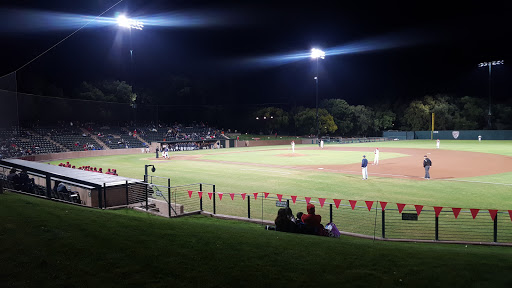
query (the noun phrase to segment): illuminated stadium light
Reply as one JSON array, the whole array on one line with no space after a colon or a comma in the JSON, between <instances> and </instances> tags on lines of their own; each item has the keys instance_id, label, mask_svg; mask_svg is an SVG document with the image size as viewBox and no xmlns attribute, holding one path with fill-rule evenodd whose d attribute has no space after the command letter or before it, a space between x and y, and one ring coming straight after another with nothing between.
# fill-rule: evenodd
<instances>
[{"instance_id":1,"label":"illuminated stadium light","mask_svg":"<svg viewBox=\"0 0 512 288\"><path fill-rule=\"evenodd\" d=\"M127 18L125 15L121 15L117 17L117 22L119 26L127 28L134 29L142 30L143 26L144 28L143 22L136 20Z\"/></svg>"},{"instance_id":2,"label":"illuminated stadium light","mask_svg":"<svg viewBox=\"0 0 512 288\"><path fill-rule=\"evenodd\" d=\"M325 52L321 50L316 48L312 48L311 51L311 58L316 59L320 58L323 59L325 58Z\"/></svg>"},{"instance_id":3,"label":"illuminated stadium light","mask_svg":"<svg viewBox=\"0 0 512 288\"><path fill-rule=\"evenodd\" d=\"M495 61L483 62L478 64L478 67L482 67L491 66L502 65L504 64L504 60L497 60L499 61Z\"/></svg>"},{"instance_id":4,"label":"illuminated stadium light","mask_svg":"<svg viewBox=\"0 0 512 288\"><path fill-rule=\"evenodd\" d=\"M492 130L492 104L491 100L492 100L491 96L491 92L492 66L500 65L504 65L504 60L497 60L499 61L495 61L483 62L478 64L478 67L488 67L488 95L489 99L488 120L488 128Z\"/></svg>"}]
</instances>

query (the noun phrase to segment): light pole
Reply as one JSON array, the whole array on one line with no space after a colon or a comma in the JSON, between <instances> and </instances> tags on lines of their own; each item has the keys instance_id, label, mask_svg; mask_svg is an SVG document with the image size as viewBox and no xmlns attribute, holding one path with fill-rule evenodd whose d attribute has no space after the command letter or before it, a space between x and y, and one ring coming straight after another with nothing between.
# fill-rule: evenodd
<instances>
[{"instance_id":1,"label":"light pole","mask_svg":"<svg viewBox=\"0 0 512 288\"><path fill-rule=\"evenodd\" d=\"M314 77L316 84L316 132L317 130L316 136L318 140L319 137L319 123L318 102L318 85L319 65L319 59L325 59L325 52L319 49L315 48L311 49L311 57L312 59L316 59L316 76Z\"/></svg>"},{"instance_id":2,"label":"light pole","mask_svg":"<svg viewBox=\"0 0 512 288\"><path fill-rule=\"evenodd\" d=\"M492 66L504 64L504 60L499 60L497 61L483 62L478 65L479 67L483 67L488 66L488 92L489 102L488 121L488 128L490 129L492 128L492 124L491 120L492 116L491 103L491 84L492 70Z\"/></svg>"}]
</instances>

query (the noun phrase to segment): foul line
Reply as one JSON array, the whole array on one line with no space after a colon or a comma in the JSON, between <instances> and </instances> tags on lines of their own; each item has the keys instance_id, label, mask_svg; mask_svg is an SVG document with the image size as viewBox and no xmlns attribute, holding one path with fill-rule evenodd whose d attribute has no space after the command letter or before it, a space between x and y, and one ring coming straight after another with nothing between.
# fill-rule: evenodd
<instances>
[{"instance_id":1,"label":"foul line","mask_svg":"<svg viewBox=\"0 0 512 288\"><path fill-rule=\"evenodd\" d=\"M508 186L512 186L512 184L502 183L489 182L481 181L467 180L449 179L438 179L440 180L449 181L466 182L473 183L488 184L501 185Z\"/></svg>"}]
</instances>

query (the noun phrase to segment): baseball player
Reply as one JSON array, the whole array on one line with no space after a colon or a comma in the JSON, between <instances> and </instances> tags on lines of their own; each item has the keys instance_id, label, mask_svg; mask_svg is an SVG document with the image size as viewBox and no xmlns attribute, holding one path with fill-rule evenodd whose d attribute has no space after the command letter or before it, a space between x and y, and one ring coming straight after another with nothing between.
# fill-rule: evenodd
<instances>
[{"instance_id":1,"label":"baseball player","mask_svg":"<svg viewBox=\"0 0 512 288\"><path fill-rule=\"evenodd\" d=\"M292 149L292 153L294 153L295 145L295 143L292 139L291 145Z\"/></svg>"},{"instance_id":2,"label":"baseball player","mask_svg":"<svg viewBox=\"0 0 512 288\"><path fill-rule=\"evenodd\" d=\"M424 179L430 180L430 177L429 170L432 165L432 161L425 155L424 157L423 166L425 170L425 175Z\"/></svg>"},{"instance_id":3,"label":"baseball player","mask_svg":"<svg viewBox=\"0 0 512 288\"><path fill-rule=\"evenodd\" d=\"M324 145L324 141L322 140L321 139L320 144L321 149L323 149Z\"/></svg>"},{"instance_id":4,"label":"baseball player","mask_svg":"<svg viewBox=\"0 0 512 288\"><path fill-rule=\"evenodd\" d=\"M481 142L481 138L482 138L480 134L478 137L478 141Z\"/></svg>"},{"instance_id":5,"label":"baseball player","mask_svg":"<svg viewBox=\"0 0 512 288\"><path fill-rule=\"evenodd\" d=\"M374 161L373 165L378 165L379 159L379 148L376 148L374 152L375 156L374 157Z\"/></svg>"},{"instance_id":6,"label":"baseball player","mask_svg":"<svg viewBox=\"0 0 512 288\"><path fill-rule=\"evenodd\" d=\"M440 147L440 141L441 140L437 139L436 146L437 149L441 148Z\"/></svg>"},{"instance_id":7,"label":"baseball player","mask_svg":"<svg viewBox=\"0 0 512 288\"><path fill-rule=\"evenodd\" d=\"M368 160L367 160L365 155L363 155L362 164L361 163L362 171L362 178L363 176L362 180L366 180L368 179L368 175L367 170Z\"/></svg>"}]
</instances>

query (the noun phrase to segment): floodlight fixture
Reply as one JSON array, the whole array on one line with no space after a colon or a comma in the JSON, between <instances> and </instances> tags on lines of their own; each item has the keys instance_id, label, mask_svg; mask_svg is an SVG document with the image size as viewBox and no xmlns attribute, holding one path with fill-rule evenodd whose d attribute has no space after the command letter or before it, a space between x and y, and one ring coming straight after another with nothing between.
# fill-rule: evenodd
<instances>
[{"instance_id":1,"label":"floodlight fixture","mask_svg":"<svg viewBox=\"0 0 512 288\"><path fill-rule=\"evenodd\" d=\"M491 91L492 85L491 87L492 75L492 66L500 65L504 65L504 60L499 60L495 61L492 61L479 63L477 67L488 67L488 95L489 99L488 120L488 129L492 129L492 119L491 95Z\"/></svg>"},{"instance_id":2,"label":"floodlight fixture","mask_svg":"<svg viewBox=\"0 0 512 288\"><path fill-rule=\"evenodd\" d=\"M325 52L321 50L316 48L312 48L311 51L311 58L316 59L320 58L323 59L325 58Z\"/></svg>"},{"instance_id":3,"label":"floodlight fixture","mask_svg":"<svg viewBox=\"0 0 512 288\"><path fill-rule=\"evenodd\" d=\"M142 30L142 29L144 26L142 21L140 21L133 19L128 18L124 15L119 15L117 18L117 22L119 26L127 28L134 29Z\"/></svg>"}]
</instances>

